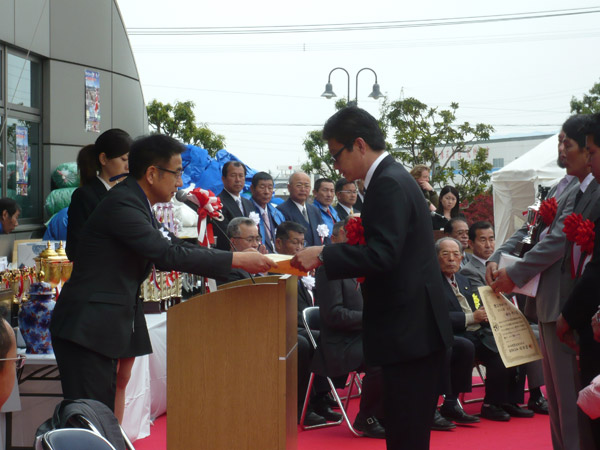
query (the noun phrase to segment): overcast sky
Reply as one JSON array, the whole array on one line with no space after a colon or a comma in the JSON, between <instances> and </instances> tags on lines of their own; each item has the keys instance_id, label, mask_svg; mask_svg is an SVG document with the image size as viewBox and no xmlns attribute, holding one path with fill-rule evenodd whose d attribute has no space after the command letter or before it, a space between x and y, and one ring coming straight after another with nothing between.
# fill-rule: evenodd
<instances>
[{"instance_id":1,"label":"overcast sky","mask_svg":"<svg viewBox=\"0 0 600 450\"><path fill-rule=\"evenodd\" d=\"M573 95L580 97L600 80L600 7L592 1L526 1L506 0L502 2L423 0L419 2L311 0L295 3L266 0L250 2L174 0L117 0L130 37L146 102L156 99L163 102L194 100L197 119L226 137L227 149L254 169L277 171L278 166L297 165L306 161L302 143L308 131L319 128L334 111L334 101L321 98L330 70L340 65L349 71L351 99L355 96L355 75L363 66L375 69L382 92L391 100L412 96L431 106L447 108L451 102L459 102L459 120L492 124L498 136L556 131L569 114L569 101ZM255 27L297 25L304 31L308 25L357 23L357 31L242 34L139 35L140 28ZM381 101L368 98L374 82L373 73L363 70L358 79L358 104L377 117ZM346 97L348 86L347 76L339 70L332 74L333 91L340 97ZM504 20L508 14L534 13L537 17L548 11L557 11L555 17L520 20ZM472 24L467 17L495 16L495 20ZM411 27L400 27L396 24L374 27L374 23L406 21ZM455 25L439 25L439 19L460 18ZM583 8L593 8L597 13L577 14Z\"/></svg>"}]
</instances>

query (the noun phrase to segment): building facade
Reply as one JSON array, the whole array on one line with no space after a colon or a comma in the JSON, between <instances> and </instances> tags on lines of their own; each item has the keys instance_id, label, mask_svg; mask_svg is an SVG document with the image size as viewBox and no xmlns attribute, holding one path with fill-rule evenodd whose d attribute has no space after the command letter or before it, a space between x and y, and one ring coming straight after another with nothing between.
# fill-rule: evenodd
<instances>
[{"instance_id":1,"label":"building facade","mask_svg":"<svg viewBox=\"0 0 600 450\"><path fill-rule=\"evenodd\" d=\"M51 174L57 166L64 162L75 161L80 148L95 141L100 133L111 128L122 128L135 137L147 133L148 127L144 100L137 69L122 17L115 0L1 0L0 5L0 154L1 170L0 197L11 197L17 200L22 209L19 226L12 235L0 237L0 255L11 255L13 240L41 237L44 230L43 222L48 219L44 209L44 201L51 189Z\"/></svg>"}]
</instances>

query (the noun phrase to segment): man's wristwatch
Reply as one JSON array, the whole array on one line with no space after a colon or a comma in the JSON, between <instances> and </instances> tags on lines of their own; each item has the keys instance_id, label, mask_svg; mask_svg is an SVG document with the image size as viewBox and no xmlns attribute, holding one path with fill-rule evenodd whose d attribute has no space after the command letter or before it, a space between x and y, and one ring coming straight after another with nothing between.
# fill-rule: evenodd
<instances>
[{"instance_id":1,"label":"man's wristwatch","mask_svg":"<svg viewBox=\"0 0 600 450\"><path fill-rule=\"evenodd\" d=\"M318 260L322 263L320 264L324 264L323 253L323 251L321 251L318 256Z\"/></svg>"}]
</instances>

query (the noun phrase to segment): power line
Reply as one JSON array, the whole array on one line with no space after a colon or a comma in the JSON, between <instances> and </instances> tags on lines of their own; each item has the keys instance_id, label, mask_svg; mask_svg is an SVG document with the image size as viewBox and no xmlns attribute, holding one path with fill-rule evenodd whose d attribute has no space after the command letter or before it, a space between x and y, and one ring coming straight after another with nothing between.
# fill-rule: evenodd
<instances>
[{"instance_id":1,"label":"power line","mask_svg":"<svg viewBox=\"0 0 600 450\"><path fill-rule=\"evenodd\" d=\"M600 12L600 7L581 8L553 10L503 14L444 18L401 21L367 22L328 24L280 25L225 27L136 27L128 28L128 35L146 35L150 36L165 35L179 36L184 35L222 35L255 34L309 33L322 32L359 31L447 26L490 23L523 20L532 20L579 15L595 14Z\"/></svg>"}]
</instances>

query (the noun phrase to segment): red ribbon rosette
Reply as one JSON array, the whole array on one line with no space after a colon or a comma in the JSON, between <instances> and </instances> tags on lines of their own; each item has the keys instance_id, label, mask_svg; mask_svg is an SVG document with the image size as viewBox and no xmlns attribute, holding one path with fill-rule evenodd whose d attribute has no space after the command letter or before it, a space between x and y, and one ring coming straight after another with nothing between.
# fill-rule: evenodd
<instances>
[{"instance_id":1,"label":"red ribbon rosette","mask_svg":"<svg viewBox=\"0 0 600 450\"><path fill-rule=\"evenodd\" d=\"M345 230L347 239L347 243L351 245L367 245L364 237L364 228L362 225L362 221L360 217L352 217L345 226Z\"/></svg>"},{"instance_id":2,"label":"red ribbon rosette","mask_svg":"<svg viewBox=\"0 0 600 450\"><path fill-rule=\"evenodd\" d=\"M214 235L211 223L206 220L207 217L216 218L221 217L222 204L220 198L215 195L212 191L196 188L190 192L196 199L198 204L198 225L199 235L198 239L201 246L209 247L209 244L214 244Z\"/></svg>"},{"instance_id":3,"label":"red ribbon rosette","mask_svg":"<svg viewBox=\"0 0 600 450\"><path fill-rule=\"evenodd\" d=\"M571 242L575 242L576 237L578 228L580 224L583 220L581 214L572 213L567 217L565 218L563 230L566 236L566 239Z\"/></svg>"},{"instance_id":4,"label":"red ribbon rosette","mask_svg":"<svg viewBox=\"0 0 600 450\"><path fill-rule=\"evenodd\" d=\"M366 241L364 235L364 228L362 224L362 219L359 217L351 217L348 221L344 228L346 233L347 243L351 245L366 245ZM357 282L361 283L365 281L365 277L357 278ZM358 290L358 283L357 288Z\"/></svg>"},{"instance_id":5,"label":"red ribbon rosette","mask_svg":"<svg viewBox=\"0 0 600 450\"><path fill-rule=\"evenodd\" d=\"M550 226L554 220L557 212L557 202L555 197L544 200L541 204L539 209L539 213L543 221L546 226Z\"/></svg>"},{"instance_id":6,"label":"red ribbon rosette","mask_svg":"<svg viewBox=\"0 0 600 450\"><path fill-rule=\"evenodd\" d=\"M581 214L572 213L572 214L565 218L563 230L568 241L579 246L583 254L591 255L594 249L595 231L594 223L588 219L584 220ZM580 276L584 264L578 263L576 264L574 260L575 256L575 252L571 251L571 274L573 279ZM580 260L580 261L585 259L584 255Z\"/></svg>"}]
</instances>

